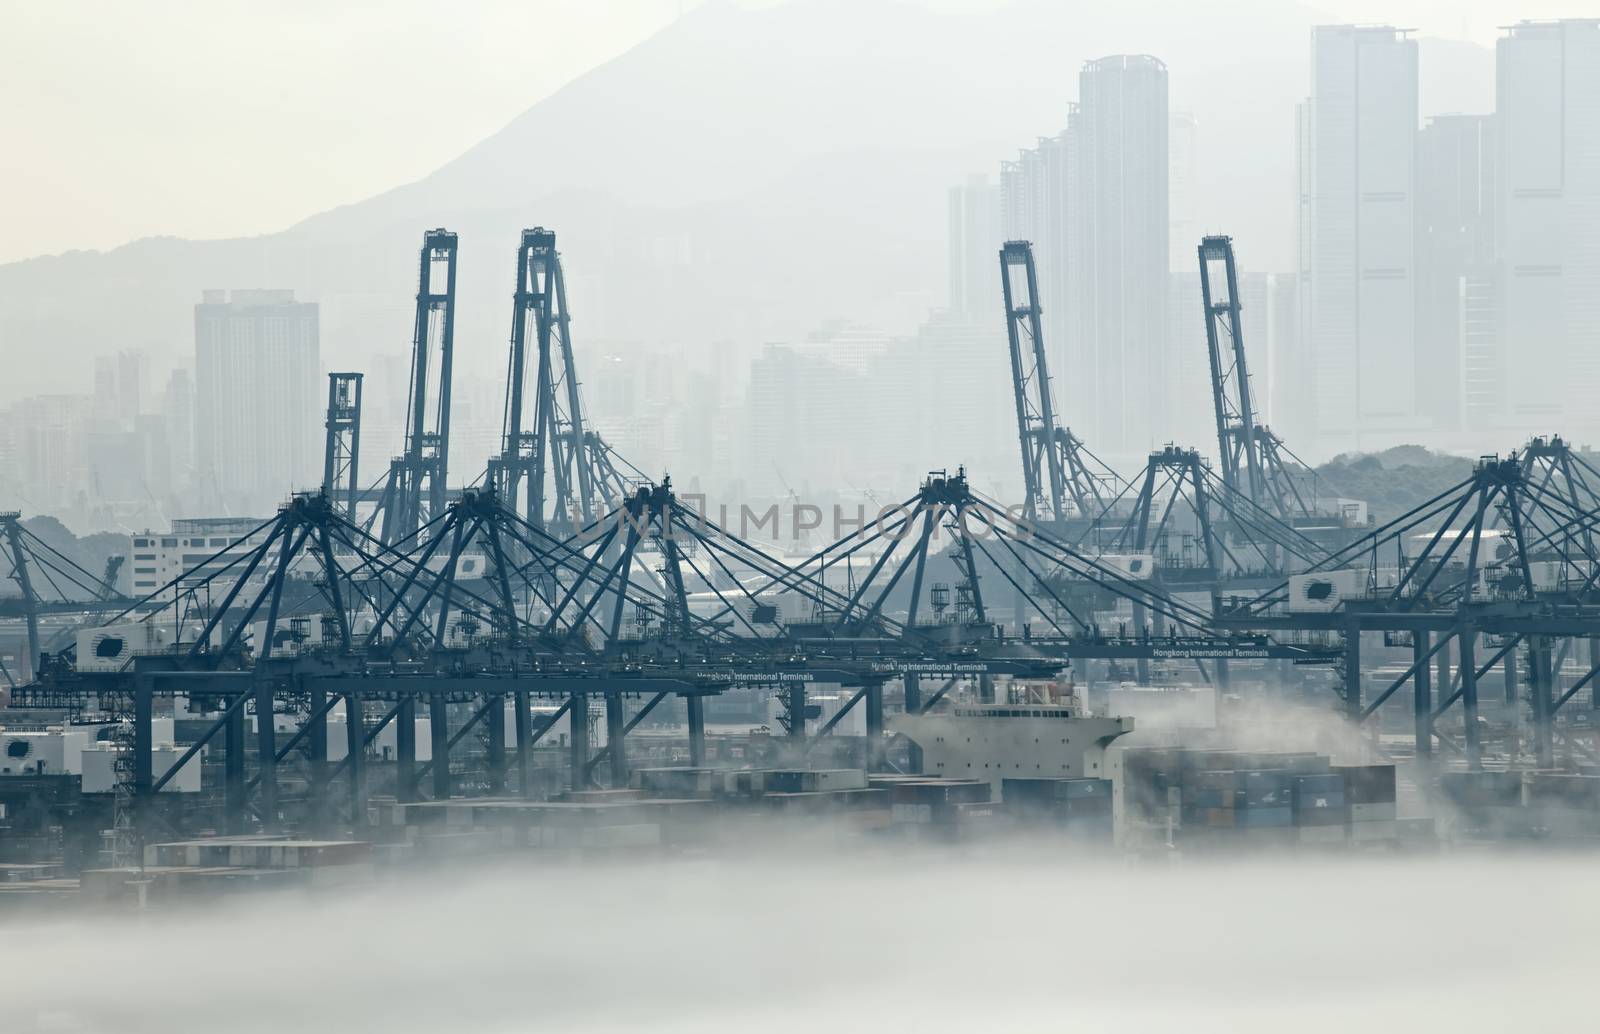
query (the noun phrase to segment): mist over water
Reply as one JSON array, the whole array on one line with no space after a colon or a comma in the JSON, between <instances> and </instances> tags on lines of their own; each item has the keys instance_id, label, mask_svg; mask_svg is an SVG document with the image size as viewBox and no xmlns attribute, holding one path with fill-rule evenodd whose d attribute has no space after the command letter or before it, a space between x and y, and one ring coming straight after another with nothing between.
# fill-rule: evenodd
<instances>
[{"instance_id":1,"label":"mist over water","mask_svg":"<svg viewBox=\"0 0 1600 1034\"><path fill-rule=\"evenodd\" d=\"M1082 1030L1156 1031L1579 1030L1592 1009L1593 931L1600 919L1590 863L1560 855L1498 854L1395 858L1269 857L1177 865L1096 860L1040 843L974 849L764 853L716 860L461 869L342 894L274 895L143 917L52 919L11 924L0 961L8 991L4 1029L28 1031L561 1031Z\"/></svg>"}]
</instances>

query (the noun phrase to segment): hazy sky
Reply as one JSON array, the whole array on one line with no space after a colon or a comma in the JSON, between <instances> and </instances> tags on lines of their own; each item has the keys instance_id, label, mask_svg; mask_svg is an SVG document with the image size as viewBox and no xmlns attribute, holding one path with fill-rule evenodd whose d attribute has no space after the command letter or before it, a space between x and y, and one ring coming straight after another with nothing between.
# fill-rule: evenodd
<instances>
[{"instance_id":1,"label":"hazy sky","mask_svg":"<svg viewBox=\"0 0 1600 1034\"><path fill-rule=\"evenodd\" d=\"M0 262L76 248L107 248L147 235L217 237L272 232L319 211L419 178L492 132L563 83L635 44L704 0L481 0L452 4L407 0L280 0L271 4L241 0L46 3L0 0L0 133L6 159L0 162ZM1384 21L1491 46L1498 26L1523 18L1600 15L1600 0L1327 0L1313 5L1334 21ZM1003 10L1002 0L911 0L938 6Z\"/></svg>"}]
</instances>

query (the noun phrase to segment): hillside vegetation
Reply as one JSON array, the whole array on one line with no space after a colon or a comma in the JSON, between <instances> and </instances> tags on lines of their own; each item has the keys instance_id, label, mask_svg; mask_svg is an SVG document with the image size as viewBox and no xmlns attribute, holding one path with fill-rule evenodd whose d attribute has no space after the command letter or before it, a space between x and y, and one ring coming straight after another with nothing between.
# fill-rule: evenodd
<instances>
[{"instance_id":1,"label":"hillside vegetation","mask_svg":"<svg viewBox=\"0 0 1600 1034\"><path fill-rule=\"evenodd\" d=\"M1397 517L1470 476L1477 460L1432 451L1420 446L1405 444L1376 453L1342 454L1316 468L1319 494L1365 500L1376 523L1381 524Z\"/></svg>"}]
</instances>

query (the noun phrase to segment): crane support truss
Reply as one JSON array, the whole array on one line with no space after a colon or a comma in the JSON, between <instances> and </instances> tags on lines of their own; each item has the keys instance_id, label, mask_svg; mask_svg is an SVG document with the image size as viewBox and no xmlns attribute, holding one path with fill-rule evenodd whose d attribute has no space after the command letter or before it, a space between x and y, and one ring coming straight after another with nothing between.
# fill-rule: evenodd
<instances>
[{"instance_id":1,"label":"crane support truss","mask_svg":"<svg viewBox=\"0 0 1600 1034\"><path fill-rule=\"evenodd\" d=\"M1298 569L1318 563L1328 555L1326 547L1227 485L1195 450L1169 446L1150 454L1142 477L1129 484L1138 487L1125 516L1115 516L1123 508L1109 505L1099 518L1075 539L1079 546L1092 541L1096 549L1108 552L1154 553L1167 579L1187 585L1203 584L1216 594L1243 580L1273 579L1288 569Z\"/></svg>"},{"instance_id":2,"label":"crane support truss","mask_svg":"<svg viewBox=\"0 0 1600 1034\"><path fill-rule=\"evenodd\" d=\"M1237 270L1230 236L1209 236L1202 239L1198 252L1213 402L1223 482L1233 491L1284 522L1313 516L1313 508L1298 483L1309 471L1290 453L1279 438L1261 423L1253 401L1242 325Z\"/></svg>"},{"instance_id":3,"label":"crane support truss","mask_svg":"<svg viewBox=\"0 0 1600 1034\"><path fill-rule=\"evenodd\" d=\"M458 241L457 235L442 228L426 232L419 256L419 281L416 302L404 453L393 460L380 504L382 540L388 543L400 541L443 511L447 501L447 489Z\"/></svg>"},{"instance_id":4,"label":"crane support truss","mask_svg":"<svg viewBox=\"0 0 1600 1034\"><path fill-rule=\"evenodd\" d=\"M124 557L111 556L102 575L96 575L25 527L18 512L0 513L0 577L8 578L16 587L17 595L0 598L0 618L20 618L24 626L25 653L14 672L0 662L0 678L9 686L19 686L35 676L46 647L55 649L55 639L48 644L41 637L40 617L56 614L98 614L104 607L128 601L117 592L116 583Z\"/></svg>"},{"instance_id":5,"label":"crane support truss","mask_svg":"<svg viewBox=\"0 0 1600 1034\"><path fill-rule=\"evenodd\" d=\"M29 701L90 696L133 730L127 787L135 814L146 814L175 773L217 737L225 740L227 828L273 827L289 819L278 793L280 765L303 765L324 811L342 797L350 824L364 823L369 777L364 756L382 729L396 723L395 793L402 801L478 789L537 791L529 753L552 723L529 712L531 700L557 700L572 723L571 786L627 780L626 735L666 698L679 698L689 717L691 757L705 758L703 697L744 685L778 693L792 738L808 735L807 685L817 682L853 687L852 706L865 707L874 766L882 763L885 682L944 679L936 701L959 679L1053 678L1077 656L1283 656L1316 662L1315 652L1285 651L1260 638L1213 635L1204 612L1075 549L970 490L961 472L933 475L891 515L797 564L787 564L679 503L668 480L641 487L568 538L557 538L519 514L490 487L462 492L411 534L386 543L320 492L298 496L248 537L249 550L225 548L112 617L110 625L138 619L180 630L175 644L112 672L56 665L22 694ZM1164 616L1174 632L1164 639L1104 633L1053 588L1062 577L1090 578ZM216 717L174 769L158 776L149 769L151 699L178 692ZM1007 637L990 620L982 582L985 578L1011 585L1042 618L1021 637ZM276 731L258 736L250 774L238 725L246 709L298 715L299 727L280 744ZM955 620L926 618L934 567L942 564L961 572ZM328 716L341 706L347 717L347 752L337 765L327 760ZM592 701L603 706L611 736L607 748L591 751L586 728ZM434 762L418 762L413 722L424 707L431 721ZM460 745L486 742L478 769L463 770ZM840 572L870 557L868 575L840 582ZM932 706L913 693L908 708Z\"/></svg>"},{"instance_id":6,"label":"crane support truss","mask_svg":"<svg viewBox=\"0 0 1600 1034\"><path fill-rule=\"evenodd\" d=\"M619 461L600 436L586 425L574 354L564 274L554 232L538 226L522 232L518 252L501 453L490 461L488 481L534 525L567 534L620 503L629 486L618 466Z\"/></svg>"},{"instance_id":7,"label":"crane support truss","mask_svg":"<svg viewBox=\"0 0 1600 1034\"><path fill-rule=\"evenodd\" d=\"M1507 706L1518 712L1525 702L1530 716L1528 749L1534 764L1547 769L1553 762L1557 713L1587 686L1591 707L1600 706L1600 657L1592 646L1600 634L1600 555L1595 551L1594 532L1600 517L1600 471L1558 439L1537 439L1511 457L1485 457L1465 480L1439 493L1301 573L1257 595L1226 600L1217 622L1219 628L1342 632L1346 643L1344 708L1353 720L1367 720L1408 683L1412 685L1417 754L1431 757L1436 744L1460 753L1470 767L1480 767L1483 755L1478 682L1498 664L1506 664ZM1370 700L1364 700L1359 673L1362 632L1409 637L1414 660L1402 675ZM1561 662L1578 642L1588 643L1590 671L1566 687L1557 685ZM1432 686L1429 661L1453 646L1460 661L1449 683ZM1462 716L1461 743L1452 742L1434 723L1459 702ZM1519 653L1526 663L1527 681L1518 679Z\"/></svg>"},{"instance_id":8,"label":"crane support truss","mask_svg":"<svg viewBox=\"0 0 1600 1034\"><path fill-rule=\"evenodd\" d=\"M1085 447L1082 441L1058 421L1052 391L1038 299L1037 278L1031 243L1024 241L1006 241L999 254L1018 435L1024 481L1026 516L1031 521L1064 521L1070 517L1097 514L1120 485L1117 476Z\"/></svg>"},{"instance_id":9,"label":"crane support truss","mask_svg":"<svg viewBox=\"0 0 1600 1034\"><path fill-rule=\"evenodd\" d=\"M360 497L359 464L363 374L356 372L335 372L329 374L329 393L325 419L325 453L322 492L331 500L344 507L347 513L354 514Z\"/></svg>"}]
</instances>

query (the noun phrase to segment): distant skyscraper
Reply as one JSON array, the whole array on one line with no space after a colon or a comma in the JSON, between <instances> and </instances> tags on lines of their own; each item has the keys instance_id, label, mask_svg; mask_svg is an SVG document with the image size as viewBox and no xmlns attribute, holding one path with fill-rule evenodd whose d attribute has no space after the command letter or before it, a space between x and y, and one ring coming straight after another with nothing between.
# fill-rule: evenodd
<instances>
[{"instance_id":1,"label":"distant skyscraper","mask_svg":"<svg viewBox=\"0 0 1600 1034\"><path fill-rule=\"evenodd\" d=\"M145 412L146 380L146 360L143 352L131 350L118 353L117 365L118 416L125 421L132 421Z\"/></svg>"},{"instance_id":2,"label":"distant skyscraper","mask_svg":"<svg viewBox=\"0 0 1600 1034\"><path fill-rule=\"evenodd\" d=\"M1497 45L1497 120L1499 140L1499 179L1496 196L1506 417L1520 432L1551 431L1572 420L1596 427L1595 399L1600 396L1600 20L1569 20L1537 23L1524 22L1508 29Z\"/></svg>"},{"instance_id":3,"label":"distant skyscraper","mask_svg":"<svg viewBox=\"0 0 1600 1034\"><path fill-rule=\"evenodd\" d=\"M1417 356L1421 372L1417 384L1418 411L1437 429L1452 430L1461 427L1466 410L1463 392L1467 377L1468 321L1464 320L1464 300L1481 285L1492 285L1494 256L1494 117L1475 115L1444 115L1431 118L1419 135L1417 189ZM1486 342L1473 341L1473 378L1476 383L1485 381L1484 363L1496 360L1491 338L1489 355L1477 350ZM1481 419L1483 399L1474 398L1473 417Z\"/></svg>"},{"instance_id":4,"label":"distant skyscraper","mask_svg":"<svg viewBox=\"0 0 1600 1034\"><path fill-rule=\"evenodd\" d=\"M94 382L94 396L99 418L106 421L114 421L129 425L143 412L145 369L145 357L140 351L128 350L114 355L100 356L95 359Z\"/></svg>"},{"instance_id":5,"label":"distant skyscraper","mask_svg":"<svg viewBox=\"0 0 1600 1034\"><path fill-rule=\"evenodd\" d=\"M785 483L794 490L804 492L809 485L826 483L828 475L858 468L862 440L853 428L864 409L864 385L859 377L828 362L822 355L786 345L768 344L751 363L747 397L749 421L747 436L753 456L761 457L765 468L753 474L753 481L761 490L781 491Z\"/></svg>"},{"instance_id":6,"label":"distant skyscraper","mask_svg":"<svg viewBox=\"0 0 1600 1034\"><path fill-rule=\"evenodd\" d=\"M1009 415L992 420L951 420L940 407L926 405L924 401L949 391L949 385L959 385L963 397L971 401L975 413L1012 414L1012 394L1002 302L996 305L1003 318L965 324L952 319L933 318L918 328L915 338L893 349L913 358L907 381L911 388L911 402L899 427L889 429L881 440L892 441L909 430L915 447L902 453L908 464L920 462L924 470L935 465L967 464L972 470L985 470L986 491L996 492L989 480L1017 488L1022 477L1016 461L1016 425Z\"/></svg>"},{"instance_id":7,"label":"distant skyscraper","mask_svg":"<svg viewBox=\"0 0 1600 1034\"><path fill-rule=\"evenodd\" d=\"M1277 394L1282 401L1295 400L1297 408L1284 414L1275 431L1303 442L1308 449L1315 438L1316 416L1314 365L1311 355L1310 291L1312 255L1311 128L1311 103L1308 97L1296 105L1295 180L1295 266L1292 280L1294 331L1293 337L1295 362L1283 364L1284 377L1279 379Z\"/></svg>"},{"instance_id":8,"label":"distant skyscraper","mask_svg":"<svg viewBox=\"0 0 1600 1034\"><path fill-rule=\"evenodd\" d=\"M1174 112L1170 118L1169 147L1169 229L1170 269L1185 272L1196 265L1196 249L1203 233L1201 215L1198 210L1195 179L1199 165L1199 127L1197 117L1192 112Z\"/></svg>"},{"instance_id":9,"label":"distant skyscraper","mask_svg":"<svg viewBox=\"0 0 1600 1034\"><path fill-rule=\"evenodd\" d=\"M1497 269L1464 273L1459 284L1458 322L1461 350L1461 405L1465 427L1474 430L1497 429L1505 427L1508 394L1502 325L1502 280Z\"/></svg>"},{"instance_id":10,"label":"distant skyscraper","mask_svg":"<svg viewBox=\"0 0 1600 1034\"><path fill-rule=\"evenodd\" d=\"M190 476L194 463L194 387L192 373L186 368L179 367L171 372L161 400L161 413L166 422L166 435L172 451L172 465L175 479L181 484Z\"/></svg>"},{"instance_id":11,"label":"distant skyscraper","mask_svg":"<svg viewBox=\"0 0 1600 1034\"><path fill-rule=\"evenodd\" d=\"M1168 415L1172 422L1171 434L1175 441L1190 445L1203 445L1216 438L1211 398L1208 388L1210 374L1203 316L1202 295L1197 261L1191 261L1192 269L1175 268L1169 275L1167 299L1167 334L1177 383L1188 385L1190 389L1173 397L1174 409Z\"/></svg>"},{"instance_id":12,"label":"distant skyscraper","mask_svg":"<svg viewBox=\"0 0 1600 1034\"><path fill-rule=\"evenodd\" d=\"M222 291L208 289L195 309L195 433L197 474L206 490L219 490L225 500L248 509L260 509L319 482L321 462L319 405L321 394L317 304L296 302L290 290L234 290L226 300Z\"/></svg>"},{"instance_id":13,"label":"distant skyscraper","mask_svg":"<svg viewBox=\"0 0 1600 1034\"><path fill-rule=\"evenodd\" d=\"M1169 122L1166 66L1151 56L1115 56L1088 62L1080 72L1078 105L1069 108L1066 130L1002 164L1000 194L1004 237L1033 241L1051 372L1062 420L1097 451L1127 459L1178 429L1165 404L1178 374L1168 349L1169 196Z\"/></svg>"},{"instance_id":14,"label":"distant skyscraper","mask_svg":"<svg viewBox=\"0 0 1600 1034\"><path fill-rule=\"evenodd\" d=\"M1091 447L1114 452L1142 451L1171 430L1165 414L1175 373L1165 343L1169 250L1169 144L1168 77L1165 65L1154 57L1139 55L1106 57L1087 63L1080 73L1079 126L1083 236L1075 277L1086 309L1084 338L1070 347L1086 376L1077 395L1079 405L1090 415Z\"/></svg>"},{"instance_id":15,"label":"distant skyscraper","mask_svg":"<svg viewBox=\"0 0 1600 1034\"><path fill-rule=\"evenodd\" d=\"M1257 383L1256 401L1265 408L1265 418L1270 427L1294 448L1308 450L1312 435L1309 367L1304 346L1304 324L1300 312L1304 298L1299 276L1293 274L1277 274L1271 279L1270 289L1272 308L1270 319L1271 351L1269 380L1265 386Z\"/></svg>"},{"instance_id":16,"label":"distant skyscraper","mask_svg":"<svg viewBox=\"0 0 1600 1034\"><path fill-rule=\"evenodd\" d=\"M996 322L1002 321L997 256L1002 240L1000 228L1000 191L986 176L971 176L963 184L950 188L948 233L949 309L967 321L983 318Z\"/></svg>"},{"instance_id":17,"label":"distant skyscraper","mask_svg":"<svg viewBox=\"0 0 1600 1034\"><path fill-rule=\"evenodd\" d=\"M1414 206L1415 160L1418 118L1417 44L1391 27L1319 26L1312 32L1312 92L1302 125L1302 188L1308 192L1302 228L1310 237L1301 244L1309 265L1308 318L1317 433L1324 445L1355 446L1360 434L1413 429L1419 425L1416 401Z\"/></svg>"},{"instance_id":18,"label":"distant skyscraper","mask_svg":"<svg viewBox=\"0 0 1600 1034\"><path fill-rule=\"evenodd\" d=\"M89 477L87 440L99 419L96 412L100 409L93 395L43 395L23 398L10 407L7 420L13 432L10 447L14 480L0 486L0 500L12 507L23 505L34 512L81 513Z\"/></svg>"},{"instance_id":19,"label":"distant skyscraper","mask_svg":"<svg viewBox=\"0 0 1600 1034\"><path fill-rule=\"evenodd\" d=\"M802 348L820 354L836 367L858 373L865 373L874 357L882 354L890 348L891 340L885 333L868 327L841 322L808 336ZM988 319L993 323L1000 323L999 314L991 314ZM1004 308L997 303L995 309Z\"/></svg>"},{"instance_id":20,"label":"distant skyscraper","mask_svg":"<svg viewBox=\"0 0 1600 1034\"><path fill-rule=\"evenodd\" d=\"M96 356L94 363L93 397L97 408L105 418L116 417L119 407L117 380L117 365L115 356Z\"/></svg>"},{"instance_id":21,"label":"distant skyscraper","mask_svg":"<svg viewBox=\"0 0 1600 1034\"><path fill-rule=\"evenodd\" d=\"M1015 161L1002 162L999 193L1001 226L1004 240L1028 240L1033 244L1041 319L1052 378L1064 386L1084 374L1075 365L1070 342L1081 341L1085 326L1083 306L1072 271L1082 260L1077 250L1082 244L1080 150L1077 140L1077 105L1069 105L1067 130L1053 137L1039 138L1034 148L1023 150ZM1069 409L1063 415L1068 426L1083 427L1088 422L1085 413ZM999 292L998 247L989 255L995 272L994 289ZM1003 316L1002 304L993 311Z\"/></svg>"}]
</instances>

